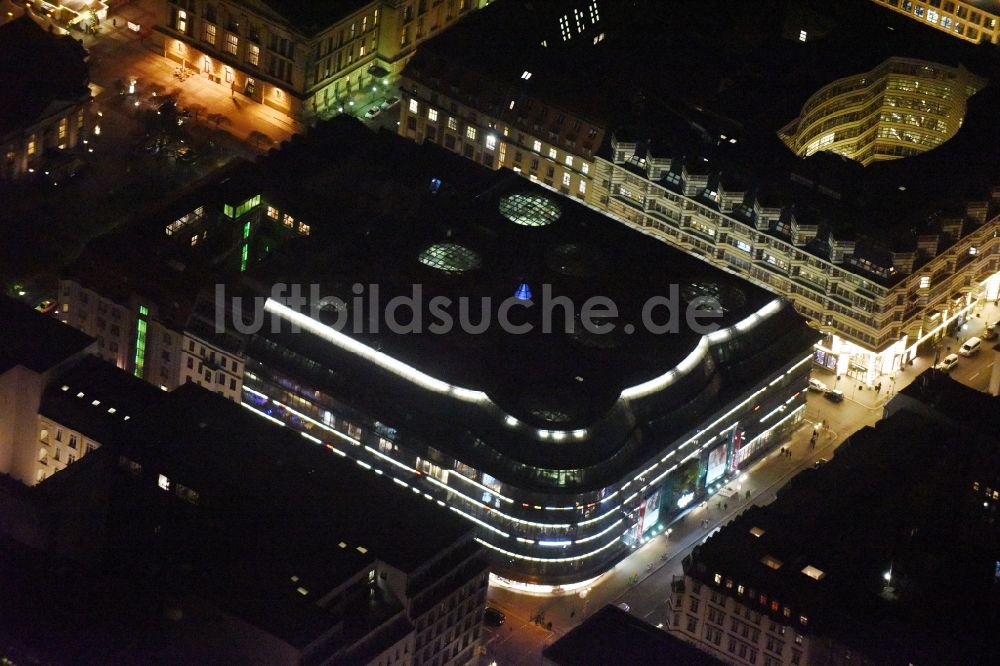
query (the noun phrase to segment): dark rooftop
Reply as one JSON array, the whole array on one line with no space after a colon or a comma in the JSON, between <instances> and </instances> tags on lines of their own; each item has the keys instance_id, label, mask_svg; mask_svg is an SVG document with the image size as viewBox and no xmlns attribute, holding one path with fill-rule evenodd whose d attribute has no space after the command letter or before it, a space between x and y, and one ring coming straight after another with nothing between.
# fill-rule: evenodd
<instances>
[{"instance_id":1,"label":"dark rooftop","mask_svg":"<svg viewBox=\"0 0 1000 666\"><path fill-rule=\"evenodd\" d=\"M800 633L813 633L838 640L878 663L985 663L996 645L995 620L998 607L997 558L1000 536L995 520L997 504L991 493L1000 485L1000 440L983 415L966 408L962 413L978 435L906 410L852 435L839 449L831 462L796 476L769 506L750 508L698 548L685 563L685 573L736 598L764 615L770 614ZM890 590L883 575L891 570ZM781 610L772 612L772 602Z\"/></svg>"},{"instance_id":2,"label":"dark rooftop","mask_svg":"<svg viewBox=\"0 0 1000 666\"><path fill-rule=\"evenodd\" d=\"M89 74L85 60L87 52L78 41L69 36L58 36L48 32L33 21L26 12L23 16L0 26L0 90L4 91L0 99L0 137L37 121L53 104L77 101L88 93Z\"/></svg>"},{"instance_id":3,"label":"dark rooftop","mask_svg":"<svg viewBox=\"0 0 1000 666\"><path fill-rule=\"evenodd\" d=\"M916 233L922 233L933 214L956 207L963 218L967 200L988 200L991 187L1000 181L1000 171L991 157L1000 149L1000 131L990 112L1000 100L1000 86L989 86L970 99L964 125L957 135L937 148L914 157L877 162L865 168L849 160L818 153L808 159L797 158L776 135L779 129L797 116L808 97L835 79L871 70L891 56L916 58L953 66L961 64L977 75L1000 81L1000 56L995 49L981 49L861 0L766 0L746 4L717 0L684 0L670 3L668 11L657 2L602 2L601 22L590 30L603 32L607 38L594 45L588 33L565 42L549 38L547 47L540 43L545 30L534 18L539 3L514 0L492 5L422 46L407 70L448 94L449 85L458 85L464 100L514 125L527 100L536 99L607 126L606 152L611 138L638 143L640 154L683 162L691 173L719 173L725 191L754 191L767 207L794 204L797 217L820 225L820 240L835 232L837 239L869 239L879 247L910 250ZM889 283L898 278L864 273L871 279ZM798 41L799 28L808 28L808 42ZM515 110L509 110L507 100L519 100ZM471 50L480 55L473 60L463 56Z\"/></svg>"},{"instance_id":4,"label":"dark rooftop","mask_svg":"<svg viewBox=\"0 0 1000 666\"><path fill-rule=\"evenodd\" d=\"M409 573L473 533L465 521L423 498L338 456L293 431L272 424L247 409L189 383L166 395L151 408L121 427L114 450L142 465L146 486L155 489L160 474L169 480L171 493L182 486L198 493L197 505L190 514L178 513L164 524L165 535L156 536L157 541L176 539L177 553L171 558L192 561L209 594L238 614L300 645L315 637L314 632L328 623L330 611L316 605L323 597L378 559ZM150 528L147 501L116 501L117 525L141 524ZM126 548L140 548L142 528L127 531ZM391 614L391 599L380 605Z\"/></svg>"},{"instance_id":5,"label":"dark rooftop","mask_svg":"<svg viewBox=\"0 0 1000 666\"><path fill-rule=\"evenodd\" d=\"M348 17L353 13L366 6L371 4L371 0L263 0L263 4L269 7L286 19L292 27L307 37L312 36Z\"/></svg>"},{"instance_id":6,"label":"dark rooftop","mask_svg":"<svg viewBox=\"0 0 1000 666\"><path fill-rule=\"evenodd\" d=\"M44 393L39 413L77 431L99 443L107 442L121 424L153 406L162 393L160 389L94 356L87 356L58 378Z\"/></svg>"},{"instance_id":7,"label":"dark rooftop","mask_svg":"<svg viewBox=\"0 0 1000 666\"><path fill-rule=\"evenodd\" d=\"M53 317L36 311L24 303L0 295L0 374L17 365L21 365L35 372L44 372L85 350L93 343L94 339L75 329L63 324Z\"/></svg>"},{"instance_id":8,"label":"dark rooftop","mask_svg":"<svg viewBox=\"0 0 1000 666\"><path fill-rule=\"evenodd\" d=\"M947 373L931 368L924 372L896 394L910 400L894 400L887 405L887 412L892 413L900 409L916 409L915 403L922 405L926 412L933 413L962 427L971 427L995 433L1000 433L1000 398L971 388L951 378Z\"/></svg>"},{"instance_id":9,"label":"dark rooftop","mask_svg":"<svg viewBox=\"0 0 1000 666\"><path fill-rule=\"evenodd\" d=\"M543 650L544 662L564 666L606 666L612 664L627 664L631 666L717 666L724 663L697 648L654 627L613 605L607 605Z\"/></svg>"},{"instance_id":10,"label":"dark rooftop","mask_svg":"<svg viewBox=\"0 0 1000 666\"><path fill-rule=\"evenodd\" d=\"M658 447L696 425L707 412L674 411L692 396L682 381L654 397L623 404L623 390L664 375L692 353L702 338L682 324L677 334L655 335L641 326L642 304L677 285L682 311L695 296L717 294L725 312L715 323L728 328L775 300L763 290L506 171L492 172L431 144L421 146L387 133L374 137L356 121L339 118L260 163L259 171L233 181L242 189L233 201L257 193L311 225L312 235L270 245L266 255L246 273L259 293L275 283L320 285L320 295L340 297L348 316L359 317L352 286L377 284L382 304L420 284L424 306L435 296L472 299L470 321L479 322L479 298L492 297L492 312L526 282L536 301L532 309L514 308L512 319L535 326L529 334L506 333L495 324L482 334L432 332L433 313L423 312L424 333L392 334L383 320L380 332L351 333L351 337L438 380L489 396L484 400L455 400L451 394L426 390L317 335L263 333L323 368L292 370L316 374L317 386L353 408L421 433L426 442L487 439L506 456L548 468L597 467L634 435L635 418L656 435L647 444ZM731 399L808 348L811 333L788 307L780 309L760 328L744 335L750 357L721 362L718 400ZM620 312L613 332L588 332L575 320L571 334L562 330L557 308L553 333L544 334L540 300L544 285L551 285L552 295L569 297L577 311L592 296L611 298ZM540 443L533 428L561 430L592 429L586 447ZM299 362L266 346L258 337L248 353L271 371ZM517 204L538 204L531 226L513 221L502 212ZM314 164L330 153L345 156L336 163ZM319 319L331 323L333 311L320 311ZM446 412L454 417L443 422L432 415ZM632 335L623 332L625 322L637 327ZM693 372L692 384L708 378ZM624 466L638 461L619 457ZM404 309L399 321L410 321Z\"/></svg>"}]
</instances>

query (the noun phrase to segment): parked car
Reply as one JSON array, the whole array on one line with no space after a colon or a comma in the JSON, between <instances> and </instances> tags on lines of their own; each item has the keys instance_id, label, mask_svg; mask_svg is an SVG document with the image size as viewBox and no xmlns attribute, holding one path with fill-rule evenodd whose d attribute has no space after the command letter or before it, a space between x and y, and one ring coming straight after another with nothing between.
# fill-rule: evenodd
<instances>
[{"instance_id":1,"label":"parked car","mask_svg":"<svg viewBox=\"0 0 1000 666\"><path fill-rule=\"evenodd\" d=\"M981 348L982 340L977 337L971 337L960 348L958 353L963 356L970 357L979 352Z\"/></svg>"},{"instance_id":2,"label":"parked car","mask_svg":"<svg viewBox=\"0 0 1000 666\"><path fill-rule=\"evenodd\" d=\"M813 468L816 469L824 465L828 462L828 460L824 458L820 458L813 462Z\"/></svg>"},{"instance_id":3,"label":"parked car","mask_svg":"<svg viewBox=\"0 0 1000 666\"><path fill-rule=\"evenodd\" d=\"M378 105L374 105L368 109L365 114L365 118L372 119L376 117L381 113L382 109Z\"/></svg>"},{"instance_id":4,"label":"parked car","mask_svg":"<svg viewBox=\"0 0 1000 666\"><path fill-rule=\"evenodd\" d=\"M618 608L626 612L630 612L630 605L624 602L622 602L618 604L617 603Z\"/></svg>"},{"instance_id":5,"label":"parked car","mask_svg":"<svg viewBox=\"0 0 1000 666\"><path fill-rule=\"evenodd\" d=\"M1000 335L995 325L987 328L986 329L982 336L982 340L987 341L992 341L997 339Z\"/></svg>"},{"instance_id":6,"label":"parked car","mask_svg":"<svg viewBox=\"0 0 1000 666\"><path fill-rule=\"evenodd\" d=\"M832 402L837 403L843 402L844 398L844 394L842 391L833 389L828 389L822 394L826 399Z\"/></svg>"},{"instance_id":7,"label":"parked car","mask_svg":"<svg viewBox=\"0 0 1000 666\"><path fill-rule=\"evenodd\" d=\"M827 385L818 379L810 378L808 388L813 391L824 392L828 390Z\"/></svg>"},{"instance_id":8,"label":"parked car","mask_svg":"<svg viewBox=\"0 0 1000 666\"><path fill-rule=\"evenodd\" d=\"M957 354L948 354L936 367L937 369L944 372L949 372L955 368L958 364L959 358Z\"/></svg>"},{"instance_id":9,"label":"parked car","mask_svg":"<svg viewBox=\"0 0 1000 666\"><path fill-rule=\"evenodd\" d=\"M35 309L40 312L46 314L51 313L55 308L56 303L54 299L46 298L36 305Z\"/></svg>"},{"instance_id":10,"label":"parked car","mask_svg":"<svg viewBox=\"0 0 1000 666\"><path fill-rule=\"evenodd\" d=\"M382 110L386 110L398 103L400 98L395 96L391 96L382 102L381 107Z\"/></svg>"},{"instance_id":11,"label":"parked car","mask_svg":"<svg viewBox=\"0 0 1000 666\"><path fill-rule=\"evenodd\" d=\"M497 609L489 606L486 606L484 613L484 623L490 626L501 626L505 621L505 614Z\"/></svg>"}]
</instances>

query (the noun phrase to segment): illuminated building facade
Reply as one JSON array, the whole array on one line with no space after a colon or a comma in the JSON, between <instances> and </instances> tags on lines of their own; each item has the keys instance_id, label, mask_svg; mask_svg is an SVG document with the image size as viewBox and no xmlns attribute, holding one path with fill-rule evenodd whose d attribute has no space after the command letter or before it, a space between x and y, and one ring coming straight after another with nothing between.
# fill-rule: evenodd
<instances>
[{"instance_id":1,"label":"illuminated building facade","mask_svg":"<svg viewBox=\"0 0 1000 666\"><path fill-rule=\"evenodd\" d=\"M4 90L0 107L0 179L13 179L44 170L58 158L63 158L86 142L91 131L89 75L84 48L73 37L50 34L26 14L0 26L0 89Z\"/></svg>"},{"instance_id":2,"label":"illuminated building facade","mask_svg":"<svg viewBox=\"0 0 1000 666\"><path fill-rule=\"evenodd\" d=\"M295 0L160 0L158 20L154 35L165 56L231 90L233 94L262 103L294 117L309 118L337 113L356 96L394 80L419 43L441 32L479 6L474 0L354 0L350 2L308 3Z\"/></svg>"},{"instance_id":3,"label":"illuminated building facade","mask_svg":"<svg viewBox=\"0 0 1000 666\"><path fill-rule=\"evenodd\" d=\"M651 535L661 532L688 507L776 446L802 421L814 334L789 305L755 286L638 234L577 203L504 173L470 168L463 159L389 135L371 136L355 121L340 118L264 160L254 172L239 179L246 192L261 192L258 214L278 200L273 191L301 206L290 211L312 224L310 236L291 237L254 256L242 279L229 285L243 300L241 316L226 315L227 325L245 331L244 407L301 432L306 440L445 507L473 523L498 572L513 579L549 584L579 581L600 574ZM415 283L421 285L424 300L477 293L518 302L534 332L515 336L495 326L475 335L462 330L393 335L336 327L329 319L340 312L366 320L369 301L407 295ZM703 334L688 329L658 334L639 325L644 304L675 289L685 308L702 295L718 298L724 311L717 330ZM596 293L613 299L626 322L607 335L573 325L546 333L540 304L548 292L579 306ZM247 286L280 283L319 286L302 307ZM322 160L328 154L353 155L364 170L335 168ZM607 275L611 259L634 268L626 275ZM355 286L375 283L379 292L358 301ZM382 191L377 210L365 206L366 193ZM258 299L250 312L246 295ZM205 204L208 218L220 212Z\"/></svg>"},{"instance_id":4,"label":"illuminated building facade","mask_svg":"<svg viewBox=\"0 0 1000 666\"><path fill-rule=\"evenodd\" d=\"M984 43L993 44L1000 42L1000 31L998 31L998 19L1000 19L1000 3L995 0L871 0L879 5L909 17L923 25L935 28L957 38L978 44Z\"/></svg>"},{"instance_id":5,"label":"illuminated building facade","mask_svg":"<svg viewBox=\"0 0 1000 666\"><path fill-rule=\"evenodd\" d=\"M1000 297L1000 174L985 160L982 146L1000 144L990 116L994 93L983 75L956 65L935 64L934 57L953 59L956 43L905 23L880 51L869 46L875 36L857 28L853 12L879 12L861 0L821 8L836 26L825 31L790 30L779 22L759 28L766 50L753 57L809 62L811 80L777 64L768 72L779 79L765 96L736 95L754 83L732 78L746 54L683 28L699 20L698 3L690 3L691 16L662 25L637 9L648 25L623 24L613 15L602 16L604 39L548 43L532 8L514 3L492 7L423 47L403 72L400 134L419 142L430 141L491 168L505 167L568 196L576 197L622 222L792 300L797 310L825 335L815 359L825 369L872 384L926 350L961 323L979 303ZM624 33L656 29L693 51L711 51L720 59L684 79L667 57L636 60ZM459 55L470 43L489 44L486 52L506 53L512 42L540 44L515 63L486 57L472 61ZM658 74L642 78L642 88L608 83L603 106L594 97L594 81L617 81L610 72L641 68ZM800 119L775 125L774 90L785 90L785 106ZM911 51L917 35L926 58L898 58L894 50ZM858 163L845 161L830 151L857 158ZM978 63L987 75L1000 69ZM782 130L798 154L781 141ZM601 144L585 146L587 137Z\"/></svg>"},{"instance_id":6,"label":"illuminated building facade","mask_svg":"<svg viewBox=\"0 0 1000 666\"><path fill-rule=\"evenodd\" d=\"M877 160L894 159L916 155L935 148L951 138L960 128L965 115L967 98L986 85L986 80L972 75L963 68L952 68L925 61L891 58L874 70L836 81L821 89L806 102L799 117L784 127L779 134L788 147L800 157L808 157L820 151L827 151L842 155L866 166Z\"/></svg>"}]
</instances>

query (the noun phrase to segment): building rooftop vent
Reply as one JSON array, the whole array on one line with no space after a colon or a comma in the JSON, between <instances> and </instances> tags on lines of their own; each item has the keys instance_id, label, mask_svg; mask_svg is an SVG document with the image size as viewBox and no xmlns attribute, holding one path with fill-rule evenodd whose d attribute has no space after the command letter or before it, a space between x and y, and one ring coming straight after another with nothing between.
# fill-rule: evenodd
<instances>
[{"instance_id":1,"label":"building rooftop vent","mask_svg":"<svg viewBox=\"0 0 1000 666\"><path fill-rule=\"evenodd\" d=\"M807 576L816 580L821 580L825 576L825 572L811 565L808 565L800 571Z\"/></svg>"}]
</instances>

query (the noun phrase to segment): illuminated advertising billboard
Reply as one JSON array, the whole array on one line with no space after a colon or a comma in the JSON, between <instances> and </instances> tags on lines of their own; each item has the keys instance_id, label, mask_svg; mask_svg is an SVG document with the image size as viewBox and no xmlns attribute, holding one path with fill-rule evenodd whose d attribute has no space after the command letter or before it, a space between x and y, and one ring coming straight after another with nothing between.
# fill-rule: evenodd
<instances>
[{"instance_id":1,"label":"illuminated advertising billboard","mask_svg":"<svg viewBox=\"0 0 1000 666\"><path fill-rule=\"evenodd\" d=\"M710 452L708 463L706 485L710 485L716 480L724 475L726 469L727 453L727 447L724 442Z\"/></svg>"},{"instance_id":2,"label":"illuminated advertising billboard","mask_svg":"<svg viewBox=\"0 0 1000 666\"><path fill-rule=\"evenodd\" d=\"M640 521L640 535L657 524L659 516L660 502L660 490L658 490L646 499L642 507Z\"/></svg>"}]
</instances>

